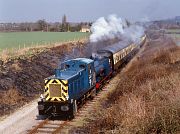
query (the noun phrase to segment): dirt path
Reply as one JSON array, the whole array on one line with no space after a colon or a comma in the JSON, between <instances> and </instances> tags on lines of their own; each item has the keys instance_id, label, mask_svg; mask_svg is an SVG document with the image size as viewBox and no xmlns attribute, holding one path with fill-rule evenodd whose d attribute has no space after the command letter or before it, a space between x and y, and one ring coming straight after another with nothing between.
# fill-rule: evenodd
<instances>
[{"instance_id":1,"label":"dirt path","mask_svg":"<svg viewBox=\"0 0 180 134\"><path fill-rule=\"evenodd\" d=\"M3 120L0 121L0 133L3 134L23 134L27 133L27 131L30 127L31 126L32 126L38 123L39 121L40 120L36 120L36 116L38 112L37 109L37 100L34 100L34 101L28 104L21 108L17 111L8 117Z\"/></svg>"}]
</instances>

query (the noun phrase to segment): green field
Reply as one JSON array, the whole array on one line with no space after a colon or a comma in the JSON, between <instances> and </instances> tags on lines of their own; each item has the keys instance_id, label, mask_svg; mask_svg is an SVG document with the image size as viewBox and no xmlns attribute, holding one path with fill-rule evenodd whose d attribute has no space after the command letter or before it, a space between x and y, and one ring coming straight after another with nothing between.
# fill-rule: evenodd
<instances>
[{"instance_id":1,"label":"green field","mask_svg":"<svg viewBox=\"0 0 180 134\"><path fill-rule=\"evenodd\" d=\"M167 35L173 38L176 43L176 44L180 46L180 36L179 32L180 34L180 29L168 29L165 31L169 33Z\"/></svg>"},{"instance_id":2,"label":"green field","mask_svg":"<svg viewBox=\"0 0 180 134\"><path fill-rule=\"evenodd\" d=\"M171 37L176 38L180 38L180 34L167 34Z\"/></svg>"},{"instance_id":3,"label":"green field","mask_svg":"<svg viewBox=\"0 0 180 134\"><path fill-rule=\"evenodd\" d=\"M174 33L178 32L179 34L180 30L180 29L167 29L164 31Z\"/></svg>"},{"instance_id":4,"label":"green field","mask_svg":"<svg viewBox=\"0 0 180 134\"><path fill-rule=\"evenodd\" d=\"M33 46L48 44L52 44L56 42L63 42L76 40L85 38L89 37L89 33L71 32L12 32L8 33L0 33L0 50L7 49L15 48L19 48Z\"/></svg>"}]
</instances>

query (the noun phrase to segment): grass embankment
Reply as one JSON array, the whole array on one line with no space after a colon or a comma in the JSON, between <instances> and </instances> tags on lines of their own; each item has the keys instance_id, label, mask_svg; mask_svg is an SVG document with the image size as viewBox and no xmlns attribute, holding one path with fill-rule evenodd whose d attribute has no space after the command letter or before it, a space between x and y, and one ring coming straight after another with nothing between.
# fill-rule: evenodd
<instances>
[{"instance_id":1,"label":"grass embankment","mask_svg":"<svg viewBox=\"0 0 180 134\"><path fill-rule=\"evenodd\" d=\"M133 60L131 66L127 68L127 70L121 74L117 88L113 92L109 94L107 100L102 101L98 111L100 112L93 113L87 124L84 127L78 128L77 132L86 133L93 133L91 134L100 133L125 133L129 134L140 133L176 133L180 132L180 47L175 46L173 42L167 38L163 40L153 41L149 42L142 53L137 58Z\"/></svg>"}]
</instances>

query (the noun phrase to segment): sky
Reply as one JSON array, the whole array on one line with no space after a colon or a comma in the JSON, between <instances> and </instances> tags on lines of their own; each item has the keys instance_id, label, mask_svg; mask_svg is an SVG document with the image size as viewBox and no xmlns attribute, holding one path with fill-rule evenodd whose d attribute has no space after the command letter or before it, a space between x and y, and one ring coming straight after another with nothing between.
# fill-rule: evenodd
<instances>
[{"instance_id":1,"label":"sky","mask_svg":"<svg viewBox=\"0 0 180 134\"><path fill-rule=\"evenodd\" d=\"M69 22L94 21L100 17L107 16L111 14L115 14L119 17L126 18L131 21L147 21L163 19L168 18L172 18L175 16L180 16L180 0L0 0L0 22L34 22L40 19L44 19L49 22L58 22L62 20L62 17L65 13Z\"/></svg>"}]
</instances>

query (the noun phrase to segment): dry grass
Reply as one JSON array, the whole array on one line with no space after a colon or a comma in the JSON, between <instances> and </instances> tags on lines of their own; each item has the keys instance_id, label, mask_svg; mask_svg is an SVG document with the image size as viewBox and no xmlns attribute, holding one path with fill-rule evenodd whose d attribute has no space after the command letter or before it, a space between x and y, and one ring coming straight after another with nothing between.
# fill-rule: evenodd
<instances>
[{"instance_id":1,"label":"dry grass","mask_svg":"<svg viewBox=\"0 0 180 134\"><path fill-rule=\"evenodd\" d=\"M27 101L23 96L23 95L20 94L17 89L13 88L9 89L8 91L4 92L0 92L0 103L1 101L0 110L1 116L8 115L6 114L11 114L16 108L22 105L22 101L24 105Z\"/></svg>"},{"instance_id":2,"label":"dry grass","mask_svg":"<svg viewBox=\"0 0 180 134\"><path fill-rule=\"evenodd\" d=\"M18 89L9 89L8 91L3 94L2 95L1 99L0 99L3 104L9 104L14 105L18 103L18 101L22 100L23 98L19 93L17 90Z\"/></svg>"},{"instance_id":3,"label":"dry grass","mask_svg":"<svg viewBox=\"0 0 180 134\"><path fill-rule=\"evenodd\" d=\"M93 114L94 118L89 120L89 123L82 128L78 129L78 132L85 133L93 133L91 134L100 133L118 133L132 134L137 133L141 134L152 133L176 133L180 132L180 48L170 43L172 41L169 41L169 44L164 43L164 44L159 43L160 47L156 47L156 49L152 46L147 46L145 50L138 59L132 65L126 72L121 75L119 83L117 89L110 94L105 102L103 102L98 113ZM147 52L153 50L153 54L152 52Z\"/></svg>"},{"instance_id":4,"label":"dry grass","mask_svg":"<svg viewBox=\"0 0 180 134\"><path fill-rule=\"evenodd\" d=\"M18 57L24 55L22 56L26 55L29 55L37 53L38 50L42 50L40 51L45 50L43 49L47 47L47 45L43 45L41 46L27 47L26 48L16 49L6 49L1 52L0 53L0 59L4 61L5 61L11 58Z\"/></svg>"}]
</instances>

